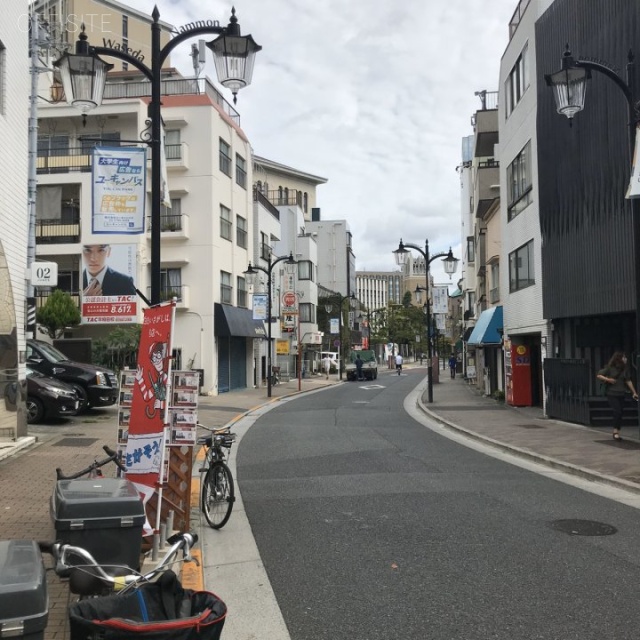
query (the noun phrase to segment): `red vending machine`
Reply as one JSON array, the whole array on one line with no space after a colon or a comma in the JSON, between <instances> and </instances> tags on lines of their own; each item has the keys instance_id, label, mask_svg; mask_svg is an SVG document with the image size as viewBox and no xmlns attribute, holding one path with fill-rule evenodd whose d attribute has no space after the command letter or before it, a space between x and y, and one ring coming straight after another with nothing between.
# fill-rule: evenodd
<instances>
[{"instance_id":1,"label":"red vending machine","mask_svg":"<svg viewBox=\"0 0 640 640\"><path fill-rule=\"evenodd\" d=\"M531 351L529 347L521 344L515 345L508 340L505 343L505 367L506 399L508 404L512 406L532 406L531 378Z\"/></svg>"}]
</instances>

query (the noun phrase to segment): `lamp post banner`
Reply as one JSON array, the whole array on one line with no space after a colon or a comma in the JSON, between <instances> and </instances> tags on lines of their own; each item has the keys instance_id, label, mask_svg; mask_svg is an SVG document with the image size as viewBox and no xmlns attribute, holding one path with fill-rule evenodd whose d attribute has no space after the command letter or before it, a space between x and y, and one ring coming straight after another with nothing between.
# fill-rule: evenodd
<instances>
[{"instance_id":1,"label":"lamp post banner","mask_svg":"<svg viewBox=\"0 0 640 640\"><path fill-rule=\"evenodd\" d=\"M253 294L253 320L268 320L268 294Z\"/></svg>"},{"instance_id":2,"label":"lamp post banner","mask_svg":"<svg viewBox=\"0 0 640 640\"><path fill-rule=\"evenodd\" d=\"M335 335L339 334L339 319L337 318L330 318L330 334Z\"/></svg>"},{"instance_id":3,"label":"lamp post banner","mask_svg":"<svg viewBox=\"0 0 640 640\"><path fill-rule=\"evenodd\" d=\"M635 139L635 145L630 183L626 194L626 198L640 198L640 153L639 149L640 145L640 125L636 126Z\"/></svg>"},{"instance_id":4,"label":"lamp post banner","mask_svg":"<svg viewBox=\"0 0 640 640\"><path fill-rule=\"evenodd\" d=\"M435 314L447 314L448 310L448 286L434 286L431 288L432 294L432 312Z\"/></svg>"},{"instance_id":5,"label":"lamp post banner","mask_svg":"<svg viewBox=\"0 0 640 640\"><path fill-rule=\"evenodd\" d=\"M144 234L146 191L146 148L121 148L95 147L92 156L92 234Z\"/></svg>"}]
</instances>

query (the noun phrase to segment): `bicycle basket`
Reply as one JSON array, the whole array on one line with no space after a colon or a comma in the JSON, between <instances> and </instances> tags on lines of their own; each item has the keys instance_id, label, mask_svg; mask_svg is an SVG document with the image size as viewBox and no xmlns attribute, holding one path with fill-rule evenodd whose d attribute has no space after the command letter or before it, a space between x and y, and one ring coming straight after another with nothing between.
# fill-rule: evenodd
<instances>
[{"instance_id":1,"label":"bicycle basket","mask_svg":"<svg viewBox=\"0 0 640 640\"><path fill-rule=\"evenodd\" d=\"M227 609L223 601L210 592L198 592L183 588L173 571L167 571L158 581L144 584L125 593L82 600L71 605L69 609L70 629L70 640L129 640L133 638L143 640L219 640L225 620Z\"/></svg>"}]
</instances>

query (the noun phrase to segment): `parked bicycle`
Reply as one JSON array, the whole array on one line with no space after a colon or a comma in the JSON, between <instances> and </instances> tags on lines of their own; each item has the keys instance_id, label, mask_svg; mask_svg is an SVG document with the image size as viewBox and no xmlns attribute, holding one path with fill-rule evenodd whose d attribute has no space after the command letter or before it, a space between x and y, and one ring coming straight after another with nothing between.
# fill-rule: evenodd
<instances>
[{"instance_id":1,"label":"parked bicycle","mask_svg":"<svg viewBox=\"0 0 640 640\"><path fill-rule=\"evenodd\" d=\"M212 435L199 437L197 442L205 448L205 461L203 467L199 470L204 476L201 486L201 507L208 524L215 529L220 529L226 524L230 517L235 499L234 481L230 470L225 461L226 457L223 448L230 451L236 435L230 432L230 427L225 427L218 429L212 429L198 423L198 426L210 432Z\"/></svg>"},{"instance_id":2,"label":"parked bicycle","mask_svg":"<svg viewBox=\"0 0 640 640\"><path fill-rule=\"evenodd\" d=\"M110 566L98 563L92 555L83 548L66 544L46 542L38 543L40 550L51 555L55 561L54 570L61 577L69 576L70 592L83 596L69 607L70 640L85 640L89 638L107 638L111 640L130 640L137 637L169 640L173 638L200 638L208 640L219 640L226 615L226 605L214 594L183 589L173 569L176 564L193 561L190 550L197 540L196 533L180 533L166 540L171 545L160 562L147 573L137 573L125 566Z\"/></svg>"},{"instance_id":3,"label":"parked bicycle","mask_svg":"<svg viewBox=\"0 0 640 640\"><path fill-rule=\"evenodd\" d=\"M281 370L280 366L272 366L271 385L274 386L280 384L280 378Z\"/></svg>"},{"instance_id":4,"label":"parked bicycle","mask_svg":"<svg viewBox=\"0 0 640 640\"><path fill-rule=\"evenodd\" d=\"M101 460L94 459L94 462L84 469L69 475L65 475L60 468L56 468L56 480L70 480L85 477L90 478L103 477L102 467L112 462L116 465L121 472L126 472L126 468L121 461L121 454L112 450L105 444L103 448L108 457Z\"/></svg>"}]
</instances>

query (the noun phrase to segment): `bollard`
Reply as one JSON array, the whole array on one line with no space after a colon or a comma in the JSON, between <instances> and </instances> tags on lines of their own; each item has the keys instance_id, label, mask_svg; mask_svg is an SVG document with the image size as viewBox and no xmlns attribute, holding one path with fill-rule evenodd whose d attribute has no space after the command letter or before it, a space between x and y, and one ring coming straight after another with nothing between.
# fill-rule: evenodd
<instances>
[{"instance_id":1,"label":"bollard","mask_svg":"<svg viewBox=\"0 0 640 640\"><path fill-rule=\"evenodd\" d=\"M160 523L160 547L163 548L166 546L166 540L167 536L166 533L167 529L166 527L166 523L162 523L161 525Z\"/></svg>"},{"instance_id":2,"label":"bollard","mask_svg":"<svg viewBox=\"0 0 640 640\"><path fill-rule=\"evenodd\" d=\"M152 550L152 554L151 558L153 562L157 562L159 555L159 535L155 532L153 536Z\"/></svg>"},{"instance_id":3,"label":"bollard","mask_svg":"<svg viewBox=\"0 0 640 640\"><path fill-rule=\"evenodd\" d=\"M169 537L173 535L174 529L174 512L173 510L169 510L167 518L167 521L166 526Z\"/></svg>"}]
</instances>

